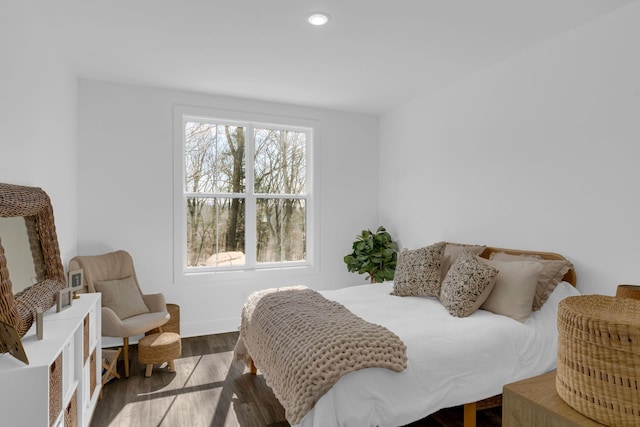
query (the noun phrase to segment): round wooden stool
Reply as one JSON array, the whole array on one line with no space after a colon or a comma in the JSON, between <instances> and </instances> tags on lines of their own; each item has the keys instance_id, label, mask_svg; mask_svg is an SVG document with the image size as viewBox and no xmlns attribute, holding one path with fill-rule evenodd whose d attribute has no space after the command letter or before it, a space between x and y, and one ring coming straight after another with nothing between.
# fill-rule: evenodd
<instances>
[{"instance_id":1,"label":"round wooden stool","mask_svg":"<svg viewBox=\"0 0 640 427\"><path fill-rule=\"evenodd\" d=\"M181 352L181 338L177 333L169 332L163 332L144 336L138 343L138 360L146 365L145 377L150 377L152 372L153 364L167 362L170 372L175 372L174 360L180 356Z\"/></svg>"}]
</instances>

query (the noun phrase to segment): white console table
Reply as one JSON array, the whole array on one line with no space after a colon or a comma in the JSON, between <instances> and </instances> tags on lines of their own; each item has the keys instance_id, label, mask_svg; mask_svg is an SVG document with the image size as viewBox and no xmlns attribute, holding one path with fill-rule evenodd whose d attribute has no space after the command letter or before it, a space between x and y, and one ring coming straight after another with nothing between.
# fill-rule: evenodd
<instances>
[{"instance_id":1,"label":"white console table","mask_svg":"<svg viewBox=\"0 0 640 427\"><path fill-rule=\"evenodd\" d=\"M101 386L102 358L100 341L101 333L101 293L87 293L74 300L71 306L58 313L54 307L44 313L43 340L36 340L36 322L21 340L29 361L28 366L8 353L0 354L0 412L2 416L2 425L17 425L50 427L75 426L88 427L99 397Z\"/></svg>"}]
</instances>

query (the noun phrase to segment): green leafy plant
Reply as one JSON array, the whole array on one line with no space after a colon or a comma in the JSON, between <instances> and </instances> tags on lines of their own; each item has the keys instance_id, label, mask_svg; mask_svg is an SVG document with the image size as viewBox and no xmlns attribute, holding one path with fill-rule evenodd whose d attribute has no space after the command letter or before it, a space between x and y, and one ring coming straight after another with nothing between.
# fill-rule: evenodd
<instances>
[{"instance_id":1,"label":"green leafy plant","mask_svg":"<svg viewBox=\"0 0 640 427\"><path fill-rule=\"evenodd\" d=\"M384 281L393 279L397 262L397 245L383 226L379 226L375 234L369 230L363 230L361 234L357 236L357 240L353 244L353 252L343 257L349 272L357 272L360 274L369 274L370 283L379 283Z\"/></svg>"}]
</instances>

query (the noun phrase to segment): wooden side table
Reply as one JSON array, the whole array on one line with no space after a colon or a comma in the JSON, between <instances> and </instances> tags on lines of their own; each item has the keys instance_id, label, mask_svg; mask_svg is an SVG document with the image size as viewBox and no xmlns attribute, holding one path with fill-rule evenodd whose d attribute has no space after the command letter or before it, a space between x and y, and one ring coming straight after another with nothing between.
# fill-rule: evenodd
<instances>
[{"instance_id":1,"label":"wooden side table","mask_svg":"<svg viewBox=\"0 0 640 427\"><path fill-rule=\"evenodd\" d=\"M640 285L620 284L617 288L616 297L622 297L627 298L640 299Z\"/></svg>"},{"instance_id":2,"label":"wooden side table","mask_svg":"<svg viewBox=\"0 0 640 427\"><path fill-rule=\"evenodd\" d=\"M576 411L560 398L556 391L556 372L552 371L546 374L506 385L503 390L503 403L502 426L507 427L601 427L602 425Z\"/></svg>"}]
</instances>

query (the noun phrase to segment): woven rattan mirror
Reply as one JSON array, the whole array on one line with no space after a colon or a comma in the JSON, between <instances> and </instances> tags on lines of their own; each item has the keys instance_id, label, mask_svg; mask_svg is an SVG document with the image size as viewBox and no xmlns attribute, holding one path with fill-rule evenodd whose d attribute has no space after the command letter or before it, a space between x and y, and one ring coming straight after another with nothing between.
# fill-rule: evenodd
<instances>
[{"instance_id":1,"label":"woven rattan mirror","mask_svg":"<svg viewBox=\"0 0 640 427\"><path fill-rule=\"evenodd\" d=\"M0 319L15 328L20 337L24 336L33 323L37 310L47 311L54 303L56 292L66 286L63 267L61 261L51 202L47 194L41 188L22 186L0 183L0 217L23 217L25 221L38 282L34 285L14 296L10 276L10 270L0 236Z\"/></svg>"}]
</instances>

